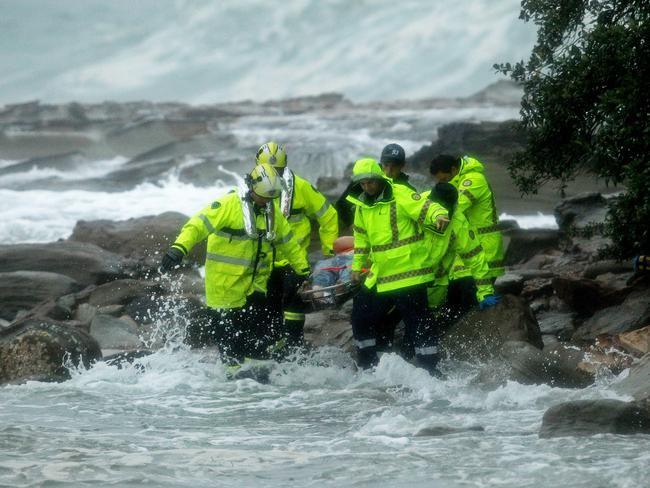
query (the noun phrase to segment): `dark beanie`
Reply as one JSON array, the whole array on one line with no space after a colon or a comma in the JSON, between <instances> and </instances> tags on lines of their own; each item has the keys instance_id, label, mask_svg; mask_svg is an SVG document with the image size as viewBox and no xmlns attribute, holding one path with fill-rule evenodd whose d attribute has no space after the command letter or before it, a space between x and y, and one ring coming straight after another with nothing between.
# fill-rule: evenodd
<instances>
[{"instance_id":1,"label":"dark beanie","mask_svg":"<svg viewBox=\"0 0 650 488\"><path fill-rule=\"evenodd\" d=\"M452 184L448 183L440 182L433 187L429 196L429 199L436 201L445 207L449 212L453 209L457 202L458 198L458 191Z\"/></svg>"},{"instance_id":2,"label":"dark beanie","mask_svg":"<svg viewBox=\"0 0 650 488\"><path fill-rule=\"evenodd\" d=\"M401 145L394 143L392 143L385 146L382 151L380 159L380 163L394 163L400 165L405 165L405 152Z\"/></svg>"}]
</instances>

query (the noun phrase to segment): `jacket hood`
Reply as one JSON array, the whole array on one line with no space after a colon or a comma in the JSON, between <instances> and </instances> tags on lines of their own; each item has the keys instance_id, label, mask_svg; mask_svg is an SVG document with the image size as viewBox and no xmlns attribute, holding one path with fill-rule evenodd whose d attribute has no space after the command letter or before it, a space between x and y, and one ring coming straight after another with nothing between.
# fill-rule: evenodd
<instances>
[{"instance_id":1,"label":"jacket hood","mask_svg":"<svg viewBox=\"0 0 650 488\"><path fill-rule=\"evenodd\" d=\"M462 156L462 163L461 167L459 171L459 175L474 172L484 173L484 166L481 162L476 159L469 156Z\"/></svg>"},{"instance_id":2,"label":"jacket hood","mask_svg":"<svg viewBox=\"0 0 650 488\"><path fill-rule=\"evenodd\" d=\"M352 177L352 182L358 182L363 179L382 179L386 181L390 181L385 175L379 164L375 159L369 158L365 158L356 161L353 168Z\"/></svg>"}]
</instances>

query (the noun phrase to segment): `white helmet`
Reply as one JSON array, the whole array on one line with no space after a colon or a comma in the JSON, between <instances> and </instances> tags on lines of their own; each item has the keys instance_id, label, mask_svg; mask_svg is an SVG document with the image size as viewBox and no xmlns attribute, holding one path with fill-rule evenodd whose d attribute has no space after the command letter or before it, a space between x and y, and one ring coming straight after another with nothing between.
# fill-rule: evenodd
<instances>
[{"instance_id":1,"label":"white helmet","mask_svg":"<svg viewBox=\"0 0 650 488\"><path fill-rule=\"evenodd\" d=\"M269 141L261 146L258 150L256 156L256 160L257 164L267 163L277 168L284 168L287 164L287 155L284 147L273 141Z\"/></svg>"},{"instance_id":2,"label":"white helmet","mask_svg":"<svg viewBox=\"0 0 650 488\"><path fill-rule=\"evenodd\" d=\"M245 180L250 190L260 197L273 199L280 196L282 189L282 184L279 176L277 172L270 164L263 163L255 166L251 172L246 176Z\"/></svg>"}]
</instances>

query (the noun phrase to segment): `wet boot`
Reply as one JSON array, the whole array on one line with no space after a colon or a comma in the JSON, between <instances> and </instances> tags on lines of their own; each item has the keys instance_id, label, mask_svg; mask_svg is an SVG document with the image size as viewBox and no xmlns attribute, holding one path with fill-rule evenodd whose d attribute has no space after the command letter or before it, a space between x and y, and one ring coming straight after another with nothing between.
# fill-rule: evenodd
<instances>
[{"instance_id":1,"label":"wet boot","mask_svg":"<svg viewBox=\"0 0 650 488\"><path fill-rule=\"evenodd\" d=\"M368 369L378 365L378 361L377 348L374 346L359 349L357 349L357 364L359 368L364 369Z\"/></svg>"},{"instance_id":2,"label":"wet boot","mask_svg":"<svg viewBox=\"0 0 650 488\"><path fill-rule=\"evenodd\" d=\"M438 369L438 365L440 361L440 356L437 354L430 354L426 355L416 355L417 361L418 366L426 370L432 376L439 379L446 379L446 376Z\"/></svg>"}]
</instances>

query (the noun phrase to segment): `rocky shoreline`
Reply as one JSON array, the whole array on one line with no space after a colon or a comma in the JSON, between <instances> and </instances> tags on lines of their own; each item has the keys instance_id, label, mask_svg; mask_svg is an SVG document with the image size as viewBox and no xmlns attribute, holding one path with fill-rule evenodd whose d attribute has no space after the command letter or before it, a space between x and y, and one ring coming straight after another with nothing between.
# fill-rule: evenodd
<instances>
[{"instance_id":1,"label":"rocky shoreline","mask_svg":"<svg viewBox=\"0 0 650 488\"><path fill-rule=\"evenodd\" d=\"M605 242L603 237L585 232L603 219L608 197L593 193L565 200L556 207L557 230L512 228L506 233L508 273L496 283L504 301L494 309L471 312L447 332L441 344L450 360L484 365L474 380L484 388L495 388L507 381L570 388L586 388L603 375L630 374L615 385L617 391L634 399L630 402L613 401L571 402L551 408L545 415L540 436L580 435L598 432L630 433L650 431L650 280L646 277L635 277L630 264L598 259L598 250ZM202 307L203 281L197 269L203 258L199 249L175 277L161 276L157 269L161 251L166 248L187 216L167 212L160 215L122 221L79 221L69 239L47 244L1 245L0 253L0 383L15 383L30 380L62 381L69 377L67 366L106 360L114 362L140 356L163 346ZM304 330L311 346L336 346L353 353L349 302L340 309L310 313ZM568 418L583 418L575 412L589 412L589 422L570 422Z\"/></svg>"}]
</instances>

